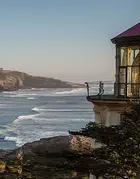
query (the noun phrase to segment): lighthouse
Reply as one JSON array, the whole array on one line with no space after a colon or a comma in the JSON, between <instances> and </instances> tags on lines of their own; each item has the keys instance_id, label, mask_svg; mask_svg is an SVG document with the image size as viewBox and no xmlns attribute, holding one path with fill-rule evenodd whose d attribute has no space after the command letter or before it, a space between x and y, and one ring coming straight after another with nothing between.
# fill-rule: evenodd
<instances>
[{"instance_id":1,"label":"lighthouse","mask_svg":"<svg viewBox=\"0 0 140 179\"><path fill-rule=\"evenodd\" d=\"M130 28L122 33L111 39L111 42L115 45L116 51L115 58L116 64L116 68L114 73L115 77L115 83L113 84L114 92L113 94L105 93L105 83L101 82L99 84L99 93L97 94L93 94L90 92L90 88L91 84L86 83L87 85L87 92L88 90L87 100L93 104L93 108L95 115L95 122L105 126L116 125L120 123L121 116L122 110L130 108L131 104L131 101L136 100L140 100L140 23L139 23L134 26ZM91 146L92 145L93 148L96 148L100 146L99 142L98 144L93 138Z\"/></svg>"}]
</instances>

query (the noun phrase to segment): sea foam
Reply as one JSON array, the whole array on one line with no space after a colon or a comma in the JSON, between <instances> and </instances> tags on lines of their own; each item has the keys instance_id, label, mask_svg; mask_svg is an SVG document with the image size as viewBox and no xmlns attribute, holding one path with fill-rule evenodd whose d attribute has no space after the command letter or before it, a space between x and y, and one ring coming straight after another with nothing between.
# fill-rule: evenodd
<instances>
[{"instance_id":1,"label":"sea foam","mask_svg":"<svg viewBox=\"0 0 140 179\"><path fill-rule=\"evenodd\" d=\"M55 109L46 109L35 107L31 110L34 111L39 112L43 111L50 112L93 112L93 110L91 109L57 109L59 108Z\"/></svg>"},{"instance_id":2,"label":"sea foam","mask_svg":"<svg viewBox=\"0 0 140 179\"><path fill-rule=\"evenodd\" d=\"M20 116L16 119L12 122L14 123L19 122L19 121L24 120L36 118L39 114L36 114L32 115Z\"/></svg>"},{"instance_id":3,"label":"sea foam","mask_svg":"<svg viewBox=\"0 0 140 179\"><path fill-rule=\"evenodd\" d=\"M68 94L81 93L86 92L86 89L84 88L76 88L78 89L73 89L69 91L63 91L55 92L55 94L59 95Z\"/></svg>"}]
</instances>

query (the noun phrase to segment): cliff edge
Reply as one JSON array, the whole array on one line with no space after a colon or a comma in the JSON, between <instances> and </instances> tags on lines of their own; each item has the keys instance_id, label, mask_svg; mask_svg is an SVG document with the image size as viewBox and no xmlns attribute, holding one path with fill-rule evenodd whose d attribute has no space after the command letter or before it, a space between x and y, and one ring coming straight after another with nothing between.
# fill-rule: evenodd
<instances>
[{"instance_id":1,"label":"cliff edge","mask_svg":"<svg viewBox=\"0 0 140 179\"><path fill-rule=\"evenodd\" d=\"M70 88L83 87L83 85L82 84L72 83L67 82L59 80L59 79L50 78L35 76L30 75L22 72L7 70L0 69L0 91L11 91L21 89L39 88Z\"/></svg>"}]
</instances>

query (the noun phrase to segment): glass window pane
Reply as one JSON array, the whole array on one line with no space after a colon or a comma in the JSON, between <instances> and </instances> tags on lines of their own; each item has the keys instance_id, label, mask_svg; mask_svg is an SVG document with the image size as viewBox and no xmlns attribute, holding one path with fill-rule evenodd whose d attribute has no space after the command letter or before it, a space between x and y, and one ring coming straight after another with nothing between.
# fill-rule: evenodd
<instances>
[{"instance_id":1,"label":"glass window pane","mask_svg":"<svg viewBox=\"0 0 140 179\"><path fill-rule=\"evenodd\" d=\"M120 84L120 95L125 95L125 84Z\"/></svg>"},{"instance_id":2,"label":"glass window pane","mask_svg":"<svg viewBox=\"0 0 140 179\"><path fill-rule=\"evenodd\" d=\"M122 66L135 65L139 63L136 63L136 58L140 58L140 47L138 46L130 46L128 47L121 47L121 61L120 66Z\"/></svg>"},{"instance_id":3,"label":"glass window pane","mask_svg":"<svg viewBox=\"0 0 140 179\"><path fill-rule=\"evenodd\" d=\"M135 59L138 55L139 53L140 55L140 47L136 47L134 50L134 57Z\"/></svg>"},{"instance_id":4,"label":"glass window pane","mask_svg":"<svg viewBox=\"0 0 140 179\"><path fill-rule=\"evenodd\" d=\"M127 83L131 83L132 82L131 77L131 67L127 67Z\"/></svg>"},{"instance_id":5,"label":"glass window pane","mask_svg":"<svg viewBox=\"0 0 140 179\"><path fill-rule=\"evenodd\" d=\"M129 47L122 47L121 50L121 66L125 66L133 64L132 63L132 57L133 59L132 54L132 49Z\"/></svg>"},{"instance_id":6,"label":"glass window pane","mask_svg":"<svg viewBox=\"0 0 140 179\"><path fill-rule=\"evenodd\" d=\"M119 66L120 64L119 70L117 71L119 86L119 94L122 95L126 95L126 92L128 97L134 96L139 97L140 91L140 56L140 46L130 46L128 47L121 47L120 52L120 61Z\"/></svg>"},{"instance_id":7,"label":"glass window pane","mask_svg":"<svg viewBox=\"0 0 140 179\"><path fill-rule=\"evenodd\" d=\"M124 68L120 68L120 76L119 74L120 78L120 83L126 83L126 69Z\"/></svg>"},{"instance_id":8,"label":"glass window pane","mask_svg":"<svg viewBox=\"0 0 140 179\"><path fill-rule=\"evenodd\" d=\"M131 70L131 82L134 83L139 83L140 77L140 68L138 67L132 67Z\"/></svg>"},{"instance_id":9,"label":"glass window pane","mask_svg":"<svg viewBox=\"0 0 140 179\"><path fill-rule=\"evenodd\" d=\"M138 97L140 93L140 88L139 84L132 83L131 86L131 91L133 96L137 96Z\"/></svg>"},{"instance_id":10,"label":"glass window pane","mask_svg":"<svg viewBox=\"0 0 140 179\"><path fill-rule=\"evenodd\" d=\"M132 89L131 91L132 84L127 84L127 96L130 97L132 96Z\"/></svg>"}]
</instances>

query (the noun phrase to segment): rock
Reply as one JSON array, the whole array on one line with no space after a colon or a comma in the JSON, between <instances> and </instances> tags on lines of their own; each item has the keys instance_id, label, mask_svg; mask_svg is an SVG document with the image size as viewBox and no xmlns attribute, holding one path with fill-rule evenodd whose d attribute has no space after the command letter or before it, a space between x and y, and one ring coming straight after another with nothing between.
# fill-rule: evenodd
<instances>
[{"instance_id":1,"label":"rock","mask_svg":"<svg viewBox=\"0 0 140 179\"><path fill-rule=\"evenodd\" d=\"M22 172L23 178L44 179L48 178L49 179L80 179L89 175L85 172L80 172L82 171L77 172L74 167L77 167L77 159L74 158L72 152L73 152L71 148L71 137L69 136L58 136L56 137L46 138L30 143L25 144L25 145L20 148L10 151L8 151L0 150L0 156L2 156L2 160L7 162L6 163L7 169L5 174L4 176L8 179L9 176L17 178L18 174L19 168L22 167ZM23 155L23 160L22 157L18 157L17 158L17 154L21 154L19 156ZM81 161L83 166L84 159L82 158Z\"/></svg>"},{"instance_id":2,"label":"rock","mask_svg":"<svg viewBox=\"0 0 140 179\"><path fill-rule=\"evenodd\" d=\"M69 151L71 150L70 145L71 147L70 143L71 145L71 140L70 136L55 136L57 137L45 138L41 139L38 141L37 141L30 143L25 144L22 148L25 154L31 152L29 153L34 153L36 154L41 153L42 155L57 153L61 154L62 153L65 151Z\"/></svg>"},{"instance_id":3,"label":"rock","mask_svg":"<svg viewBox=\"0 0 140 179\"><path fill-rule=\"evenodd\" d=\"M12 150L1 150L0 148L0 160L5 158L11 151Z\"/></svg>"}]
</instances>

